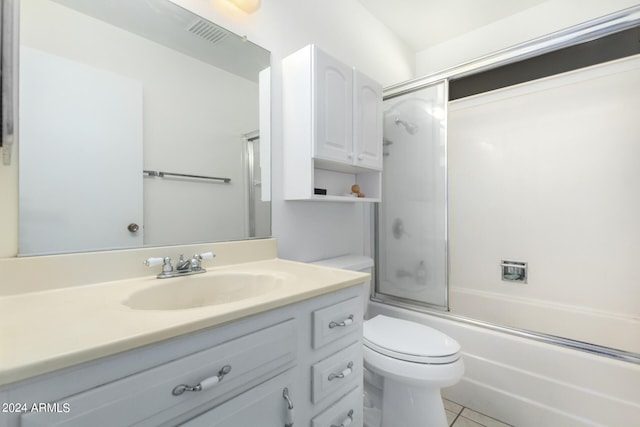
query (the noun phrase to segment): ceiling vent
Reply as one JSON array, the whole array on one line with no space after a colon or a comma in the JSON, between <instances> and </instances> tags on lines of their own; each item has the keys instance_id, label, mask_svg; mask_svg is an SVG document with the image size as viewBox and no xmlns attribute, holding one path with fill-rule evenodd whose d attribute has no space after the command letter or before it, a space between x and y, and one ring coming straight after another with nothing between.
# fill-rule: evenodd
<instances>
[{"instance_id":1,"label":"ceiling vent","mask_svg":"<svg viewBox=\"0 0 640 427\"><path fill-rule=\"evenodd\" d=\"M228 35L227 31L207 21L202 20L198 20L188 28L188 31L204 39L213 44L216 44L222 41Z\"/></svg>"}]
</instances>

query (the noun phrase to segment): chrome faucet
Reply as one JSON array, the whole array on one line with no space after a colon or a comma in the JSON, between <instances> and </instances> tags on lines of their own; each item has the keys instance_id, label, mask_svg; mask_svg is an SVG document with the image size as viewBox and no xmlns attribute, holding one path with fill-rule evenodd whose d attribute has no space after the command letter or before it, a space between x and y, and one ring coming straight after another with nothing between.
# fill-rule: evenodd
<instances>
[{"instance_id":1,"label":"chrome faucet","mask_svg":"<svg viewBox=\"0 0 640 427\"><path fill-rule=\"evenodd\" d=\"M179 271L189 270L191 265L191 260L184 260L184 256L182 253L176 266L176 270Z\"/></svg>"},{"instance_id":2,"label":"chrome faucet","mask_svg":"<svg viewBox=\"0 0 640 427\"><path fill-rule=\"evenodd\" d=\"M156 277L160 279L203 273L207 270L201 267L201 261L204 259L212 259L216 256L211 252L205 252L207 253L197 254L186 260L184 259L184 255L181 254L175 269L174 268L169 257L159 258L149 258L143 263L148 266L153 266L162 264L162 271Z\"/></svg>"}]
</instances>

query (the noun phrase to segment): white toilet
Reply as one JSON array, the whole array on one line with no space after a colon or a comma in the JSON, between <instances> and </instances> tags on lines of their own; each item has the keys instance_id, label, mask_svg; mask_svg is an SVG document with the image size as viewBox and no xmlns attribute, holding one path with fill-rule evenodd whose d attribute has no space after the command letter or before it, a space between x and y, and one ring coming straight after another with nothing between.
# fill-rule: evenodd
<instances>
[{"instance_id":1,"label":"white toilet","mask_svg":"<svg viewBox=\"0 0 640 427\"><path fill-rule=\"evenodd\" d=\"M365 427L444 427L448 424L439 389L456 384L463 377L464 365L460 355L460 346L455 340L432 328L414 322L378 315L371 319L365 320L363 330L365 378ZM357 256L346 256L319 261L314 264L365 272L371 272L374 261L367 257ZM366 284L364 297L365 309L369 299L370 282Z\"/></svg>"}]
</instances>

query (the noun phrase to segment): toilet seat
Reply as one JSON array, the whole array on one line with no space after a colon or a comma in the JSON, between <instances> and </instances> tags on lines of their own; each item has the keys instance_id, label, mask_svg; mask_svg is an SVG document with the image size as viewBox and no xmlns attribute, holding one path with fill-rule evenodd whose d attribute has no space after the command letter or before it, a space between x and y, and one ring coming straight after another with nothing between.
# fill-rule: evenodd
<instances>
[{"instance_id":1,"label":"toilet seat","mask_svg":"<svg viewBox=\"0 0 640 427\"><path fill-rule=\"evenodd\" d=\"M379 315L363 323L363 339L364 345L373 351L392 358L410 362L425 364L448 364L457 361L460 357L460 345L454 340L443 333L427 326L409 321Z\"/></svg>"}]
</instances>

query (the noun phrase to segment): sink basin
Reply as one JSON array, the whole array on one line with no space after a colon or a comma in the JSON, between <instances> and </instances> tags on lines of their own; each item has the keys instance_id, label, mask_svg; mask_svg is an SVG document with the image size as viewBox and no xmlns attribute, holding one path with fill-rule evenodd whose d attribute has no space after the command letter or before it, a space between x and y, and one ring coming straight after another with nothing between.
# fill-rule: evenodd
<instances>
[{"instance_id":1,"label":"sink basin","mask_svg":"<svg viewBox=\"0 0 640 427\"><path fill-rule=\"evenodd\" d=\"M124 303L128 307L139 310L178 310L232 303L261 296L282 288L283 284L283 279L275 275L265 274L234 272L228 272L222 273L211 272L203 274L177 278L166 279L151 287L140 290L132 294Z\"/></svg>"}]
</instances>

